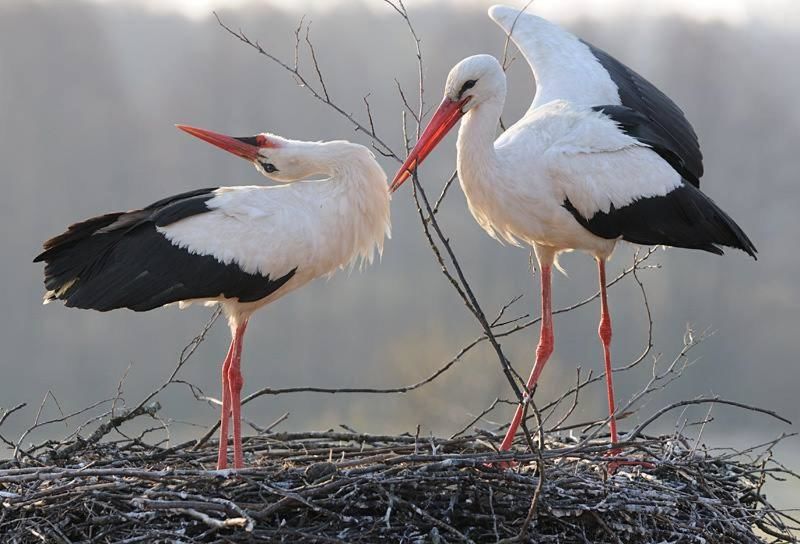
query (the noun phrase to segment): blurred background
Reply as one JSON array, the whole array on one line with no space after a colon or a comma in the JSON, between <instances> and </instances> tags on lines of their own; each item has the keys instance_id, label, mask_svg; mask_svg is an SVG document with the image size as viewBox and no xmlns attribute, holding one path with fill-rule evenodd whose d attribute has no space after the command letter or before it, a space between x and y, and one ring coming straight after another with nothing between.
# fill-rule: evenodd
<instances>
[{"instance_id":1,"label":"blurred background","mask_svg":"<svg viewBox=\"0 0 800 544\"><path fill-rule=\"evenodd\" d=\"M173 193L206 186L264 183L254 168L174 129L173 123L185 123L240 136L265 131L307 140L346 138L369 145L369 139L293 83L292 77L221 30L210 10L285 60L293 59L294 29L305 14L330 93L348 111L365 120L362 97L369 93L378 132L397 149L401 148L400 111L394 78L414 94L417 67L407 30L392 9L381 1L128 1L0 0L0 214L3 308L0 318L0 408L27 402L30 406L4 423L2 434L14 437L30 425L43 396L51 389L66 413L113 395L126 369L125 398L134 403L166 379L180 351L204 324L211 310L166 308L145 314L122 311L106 314L41 305L41 266L30 263L43 241L77 220L103 212L139 207ZM642 409L643 418L670 401L714 394L776 411L800 422L798 339L800 328L798 225L800 150L800 5L792 1L536 0L530 11L550 18L618 57L664 90L684 109L699 135L707 166L702 186L747 232L759 250L758 263L733 250L724 257L684 250L658 251L650 260L663 268L642 273L653 310L655 350L669 360L680 350L687 327L716 333L691 353L700 360L676 383ZM252 320L244 354L245 394L265 386L392 387L426 378L480 331L438 268L423 236L408 189L393 201L393 236L379 265L317 282L271 305ZM450 435L498 397L511 397L493 353L480 347L434 383L404 396L307 395L263 397L245 407L245 416L263 426L290 411L281 428L325 429L343 423L364 432L412 432L419 423L424 434ZM538 281L529 274L527 250L499 245L475 224L458 189L449 195L440 218L485 311L493 316L510 298L522 294L514 313L539 312ZM462 57L483 52L502 56L504 35L485 14L490 1L407 1L409 10L423 44L428 104L438 104L447 71ZM557 345L536 399L553 400L574 381L576 366L600 372L603 358L596 334L599 306L596 302L555 319ZM647 325L636 283L629 277L611 290L616 365L635 359L646 342ZM794 429L731 407L716 407L702 441L719 447L754 445ZM160 396L164 415L175 419L173 439L193 439L218 418L217 410L193 399L189 391L174 385ZM219 366L230 338L221 320L181 376L218 396ZM596 288L595 267L588 255L568 254L561 261L570 276L555 275L554 305L560 308L592 294ZM512 123L526 110L534 91L528 66L520 57L509 70L510 97L503 119ZM455 164L455 137L450 135L425 164L423 182L435 196ZM528 375L538 331L530 329L503 340L503 347L521 374ZM605 393L599 386L584 395L574 420L583 421L605 413ZM622 403L651 375L647 364L619 376L616 393ZM800 442L790 438L777 452L790 467L800 467ZM668 432L678 421L703 419L706 406L694 412L664 416L657 429ZM609 270L612 277L631 263L632 247L620 247ZM512 414L509 406L491 417L502 423ZM378 156L390 177L398 165ZM788 506L793 494L785 489L776 501ZM57 415L57 407L48 404L44 415Z\"/></svg>"}]
</instances>

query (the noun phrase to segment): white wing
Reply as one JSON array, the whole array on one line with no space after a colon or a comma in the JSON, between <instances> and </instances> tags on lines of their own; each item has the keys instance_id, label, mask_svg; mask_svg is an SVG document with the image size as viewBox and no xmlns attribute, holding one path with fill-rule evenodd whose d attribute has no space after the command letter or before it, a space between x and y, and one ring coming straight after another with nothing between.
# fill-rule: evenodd
<instances>
[{"instance_id":1,"label":"white wing","mask_svg":"<svg viewBox=\"0 0 800 544\"><path fill-rule=\"evenodd\" d=\"M620 131L612 120L600 113L590 110L574 111L570 114L561 113L558 117L561 123L568 114L581 120L572 124L572 128L556 139L545 152L542 158L550 175L555 179L563 194L584 218L590 218L598 212L608 213L612 208L619 209L643 198L665 195L683 184L681 176L647 146Z\"/></svg>"},{"instance_id":2,"label":"white wing","mask_svg":"<svg viewBox=\"0 0 800 544\"><path fill-rule=\"evenodd\" d=\"M579 39L556 25L536 16L503 6L495 6L489 9L490 16L508 34L527 60L533 70L537 85L535 97L528 112L554 100L564 100L577 105L592 106L624 106L638 117L637 123L651 136L649 143L691 184L698 188L703 172L702 157L696 133L680 108L652 83L604 51Z\"/></svg>"},{"instance_id":3,"label":"white wing","mask_svg":"<svg viewBox=\"0 0 800 544\"><path fill-rule=\"evenodd\" d=\"M312 228L308 225L301 203L292 198L294 191L286 191L284 187L225 187L215 190L216 195L206 203L210 211L187 218L157 229L175 245L201 255L208 255L225 264L233 263L247 273L273 277L279 277L298 267L298 259L309 253L306 245L310 242Z\"/></svg>"},{"instance_id":4,"label":"white wing","mask_svg":"<svg viewBox=\"0 0 800 544\"><path fill-rule=\"evenodd\" d=\"M216 196L206 203L211 211L184 219L159 229L172 243L200 255L210 255L224 263L234 263L247 273L279 277L295 269L298 275L309 279L331 273L360 256L369 261L374 249L382 250L384 231L388 231L388 196L376 202L373 208L381 212L372 221L365 220L357 197L343 189L342 183L300 181L288 185L269 187L224 187L216 190Z\"/></svg>"},{"instance_id":5,"label":"white wing","mask_svg":"<svg viewBox=\"0 0 800 544\"><path fill-rule=\"evenodd\" d=\"M543 18L505 6L496 5L489 9L489 16L503 29L527 60L534 74L536 85L535 97L528 111L554 100L564 100L576 104L591 105L606 104L617 105L621 104L617 86L586 44L570 33Z\"/></svg>"}]
</instances>

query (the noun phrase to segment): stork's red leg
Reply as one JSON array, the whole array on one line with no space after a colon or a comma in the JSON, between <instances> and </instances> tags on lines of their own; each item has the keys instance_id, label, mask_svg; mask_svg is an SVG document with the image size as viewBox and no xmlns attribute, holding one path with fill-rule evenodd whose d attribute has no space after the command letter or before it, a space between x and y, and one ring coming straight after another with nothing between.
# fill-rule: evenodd
<instances>
[{"instance_id":1,"label":"stork's red leg","mask_svg":"<svg viewBox=\"0 0 800 544\"><path fill-rule=\"evenodd\" d=\"M551 289L551 265L544 263L541 267L541 284L542 318L539 342L536 351L536 359L527 384L528 391L532 391L544 367L554 348L554 336L552 324ZM505 437L500 447L500 451L506 451L510 449L524 412L524 405L520 404L516 410Z\"/></svg>"},{"instance_id":2,"label":"stork's red leg","mask_svg":"<svg viewBox=\"0 0 800 544\"><path fill-rule=\"evenodd\" d=\"M247 320L245 320L236 327L234 338L234 347L233 354L227 377L231 402L231 407L233 430L234 469L243 468L243 457L241 435L241 392L244 382L241 372L240 363L243 345L243 338L247 325Z\"/></svg>"},{"instance_id":3,"label":"stork's red leg","mask_svg":"<svg viewBox=\"0 0 800 544\"><path fill-rule=\"evenodd\" d=\"M609 412L610 437L612 445L609 455L615 456L621 453L619 449L613 448L619 441L615 416L616 410L613 382L613 374L610 351L610 346L612 335L612 328L607 299L605 263L605 259L598 259L598 263L601 303L601 318L598 330L599 336L603 345ZM644 468L654 468L651 462L638 461L614 461L609 463L608 471L613 474L620 466L627 465L640 466Z\"/></svg>"},{"instance_id":4,"label":"stork's red leg","mask_svg":"<svg viewBox=\"0 0 800 544\"><path fill-rule=\"evenodd\" d=\"M220 430L217 469L225 469L227 465L228 422L231 414L230 391L228 380L228 372L230 367L235 345L235 339L232 337L228 352L222 364L222 404L220 420Z\"/></svg>"},{"instance_id":5,"label":"stork's red leg","mask_svg":"<svg viewBox=\"0 0 800 544\"><path fill-rule=\"evenodd\" d=\"M606 281L605 260L601 258L598 263L601 305L601 318L598 330L599 336L603 345L608 403L610 418L609 426L612 445L617 443L618 439L615 414L616 410L615 405L610 347L612 335L612 327L610 315L608 308L606 288Z\"/></svg>"}]
</instances>

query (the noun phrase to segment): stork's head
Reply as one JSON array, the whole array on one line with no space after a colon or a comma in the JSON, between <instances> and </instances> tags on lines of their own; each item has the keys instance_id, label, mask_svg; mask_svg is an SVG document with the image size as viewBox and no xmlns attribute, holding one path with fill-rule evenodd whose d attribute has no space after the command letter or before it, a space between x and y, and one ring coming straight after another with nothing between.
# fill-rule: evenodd
<instances>
[{"instance_id":1,"label":"stork's head","mask_svg":"<svg viewBox=\"0 0 800 544\"><path fill-rule=\"evenodd\" d=\"M502 67L495 57L483 54L469 57L461 61L452 68L446 81L444 97L413 150L409 154L406 161L396 175L391 186L391 191L395 191L400 186L461 118L465 114L490 100L504 103L506 91L506 80Z\"/></svg>"},{"instance_id":2,"label":"stork's head","mask_svg":"<svg viewBox=\"0 0 800 544\"><path fill-rule=\"evenodd\" d=\"M233 154L252 162L258 171L263 175L278 182L286 183L304 179L322 172L317 161L310 160L307 143L283 138L279 136L267 133L263 133L246 137L233 137L194 127L183 125L175 125L180 129Z\"/></svg>"},{"instance_id":3,"label":"stork's head","mask_svg":"<svg viewBox=\"0 0 800 544\"><path fill-rule=\"evenodd\" d=\"M472 56L464 59L454 66L449 73L445 86L445 100L462 104L460 110L464 113L490 99L505 99L506 87L506 80L501 66L497 59L490 55L482 54Z\"/></svg>"}]
</instances>

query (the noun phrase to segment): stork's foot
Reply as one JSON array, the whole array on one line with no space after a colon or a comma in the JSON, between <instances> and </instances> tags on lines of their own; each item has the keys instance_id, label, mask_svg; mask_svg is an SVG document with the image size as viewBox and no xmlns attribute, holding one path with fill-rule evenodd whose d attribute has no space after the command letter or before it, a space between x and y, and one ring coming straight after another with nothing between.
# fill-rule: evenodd
<instances>
[{"instance_id":1,"label":"stork's foot","mask_svg":"<svg viewBox=\"0 0 800 544\"><path fill-rule=\"evenodd\" d=\"M237 470L245 468L244 465L243 459L235 459L233 468L235 469L233 470Z\"/></svg>"},{"instance_id":2,"label":"stork's foot","mask_svg":"<svg viewBox=\"0 0 800 544\"><path fill-rule=\"evenodd\" d=\"M494 468L502 470L506 470L515 468L520 465L518 461L512 460L502 461L492 463L490 462L485 463L482 465L486 468Z\"/></svg>"},{"instance_id":3,"label":"stork's foot","mask_svg":"<svg viewBox=\"0 0 800 544\"><path fill-rule=\"evenodd\" d=\"M216 466L216 470L238 470L244 468L244 463L238 464L234 461L231 467L228 466L227 458L223 461L218 461Z\"/></svg>"},{"instance_id":4,"label":"stork's foot","mask_svg":"<svg viewBox=\"0 0 800 544\"><path fill-rule=\"evenodd\" d=\"M216 468L218 470L223 470L228 468L227 449L227 440L224 442L220 442L218 450L218 458Z\"/></svg>"},{"instance_id":5,"label":"stork's foot","mask_svg":"<svg viewBox=\"0 0 800 544\"><path fill-rule=\"evenodd\" d=\"M217 470L225 470L229 468L228 462L227 455L223 456L224 457L219 457L216 467ZM232 464L231 469L236 470L245 468L243 461L244 460L238 459L234 455L234 459Z\"/></svg>"}]
</instances>

